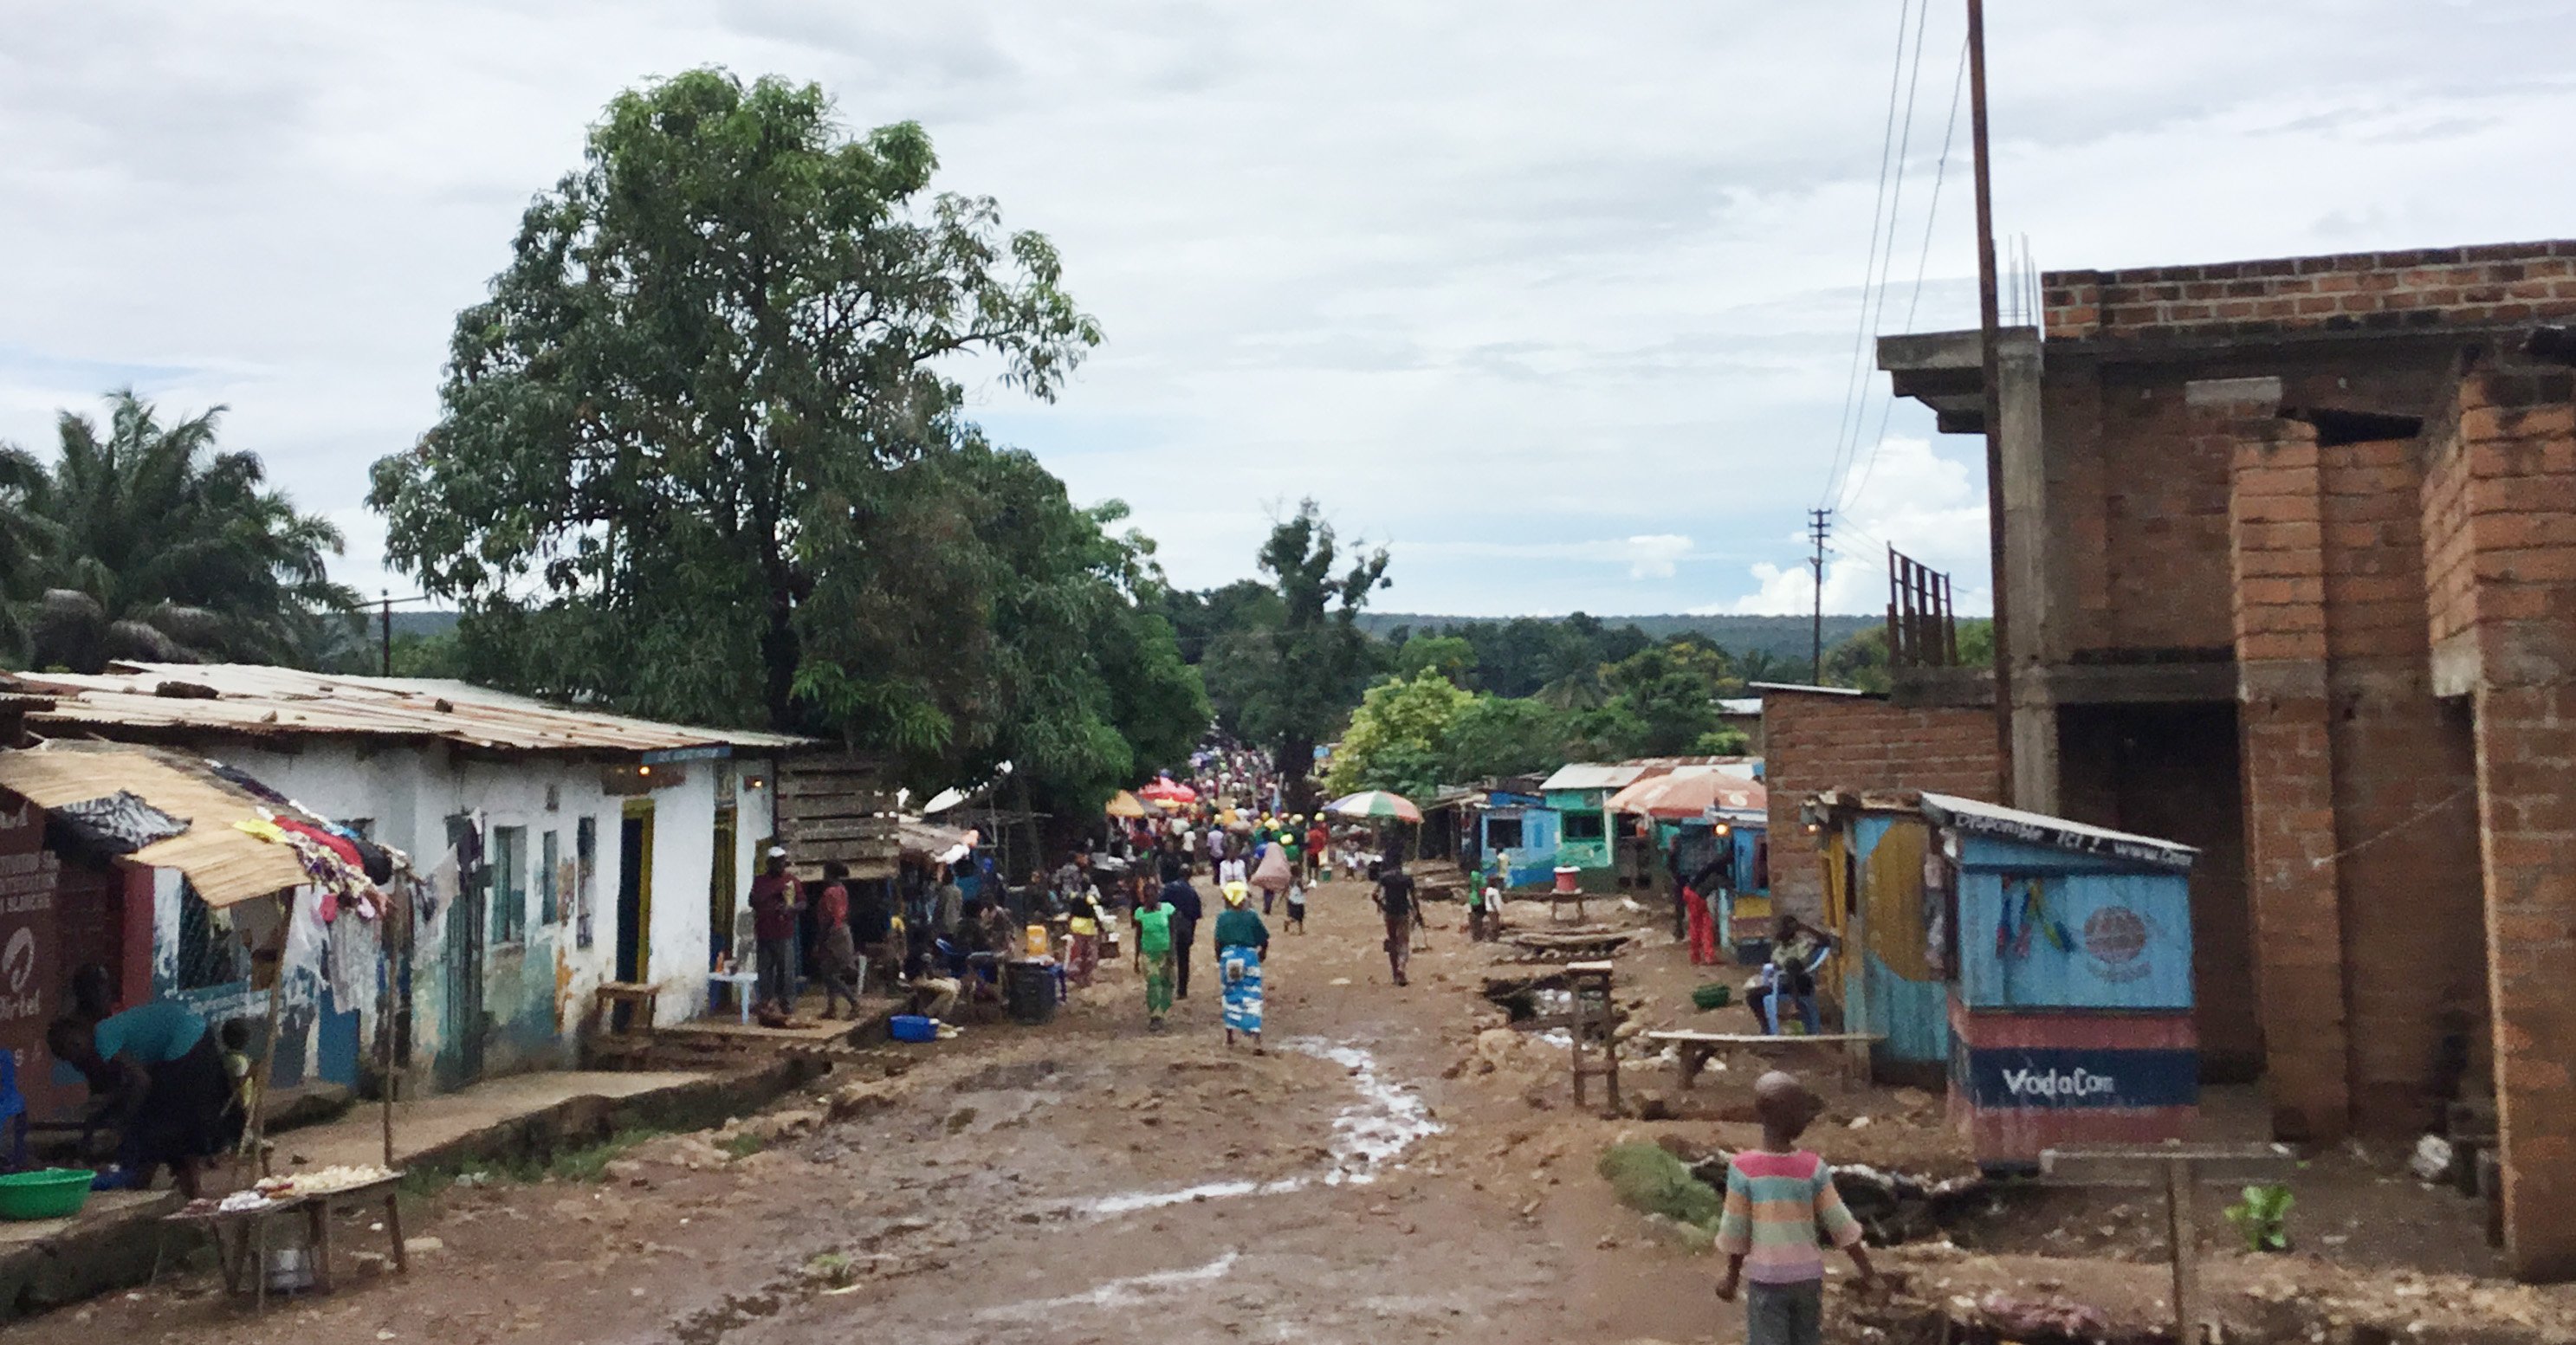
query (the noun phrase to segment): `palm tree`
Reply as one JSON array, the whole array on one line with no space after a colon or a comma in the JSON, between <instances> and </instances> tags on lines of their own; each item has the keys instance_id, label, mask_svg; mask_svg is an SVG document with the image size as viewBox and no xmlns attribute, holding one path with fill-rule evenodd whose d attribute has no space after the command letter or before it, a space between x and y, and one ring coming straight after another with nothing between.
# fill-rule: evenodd
<instances>
[{"instance_id":1,"label":"palm tree","mask_svg":"<svg viewBox=\"0 0 2576 1345\"><path fill-rule=\"evenodd\" d=\"M340 532L320 516L299 514L283 494L265 488L264 469L255 454L216 449L217 408L165 427L152 406L127 389L110 395L107 433L85 416L65 411L58 422L62 454L49 473L26 473L35 461L19 449L0 451L0 517L23 516L0 525L0 583L5 581L11 546L24 542L42 586L24 626L32 666L95 672L113 660L297 662L322 624L355 611L357 595L329 579L326 560L344 549ZM16 595L38 586L21 579Z\"/></svg>"}]
</instances>

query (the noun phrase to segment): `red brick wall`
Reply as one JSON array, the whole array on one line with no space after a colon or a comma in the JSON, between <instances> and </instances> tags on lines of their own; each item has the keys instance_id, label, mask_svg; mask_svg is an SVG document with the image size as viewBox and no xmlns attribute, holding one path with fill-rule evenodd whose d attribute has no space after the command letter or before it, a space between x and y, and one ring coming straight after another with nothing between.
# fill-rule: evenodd
<instances>
[{"instance_id":1,"label":"red brick wall","mask_svg":"<svg viewBox=\"0 0 2576 1345\"><path fill-rule=\"evenodd\" d=\"M1770 799L1769 840L1773 894L1790 912L1813 918L1820 915L1822 879L1817 847L1799 819L1801 801L1824 790L1917 789L1992 801L2000 798L1994 714L1983 709L1901 708L1874 697L1766 689L1763 694L1766 784Z\"/></svg>"},{"instance_id":2,"label":"red brick wall","mask_svg":"<svg viewBox=\"0 0 2576 1345\"><path fill-rule=\"evenodd\" d=\"M2347 1077L2356 1127L2400 1135L2419 1133L2439 1120L2448 1037L2481 1040L2487 1010L2472 748L2465 720L2445 713L2430 684L2416 443L2406 440L2335 445L2318 452L2336 842L2351 853L2338 864L2350 1044Z\"/></svg>"},{"instance_id":3,"label":"red brick wall","mask_svg":"<svg viewBox=\"0 0 2576 1345\"><path fill-rule=\"evenodd\" d=\"M2271 418L2270 407L2206 410L2207 431L2235 442L2232 520L2236 648L2242 684L2240 717L2260 1011L2267 1047L2274 1130L2283 1137L2332 1139L2343 1133L2350 1115L2346 981L2336 845L2330 712L2327 699L2320 455L2312 428Z\"/></svg>"},{"instance_id":4,"label":"red brick wall","mask_svg":"<svg viewBox=\"0 0 2576 1345\"><path fill-rule=\"evenodd\" d=\"M2439 447L2458 456L2472 586L2470 598L2479 681L2475 694L2476 740L2496 1091L2501 1118L2507 1251L2516 1274L2529 1279L2576 1280L2576 1108L2576 992L2576 788L2576 555L2576 370L2490 367L2469 369Z\"/></svg>"},{"instance_id":5,"label":"red brick wall","mask_svg":"<svg viewBox=\"0 0 2576 1345\"><path fill-rule=\"evenodd\" d=\"M2576 314L2576 240L2551 241L2117 270L2052 272L2043 276L2047 337L2058 339L2138 339L2258 335L2300 330L2400 330L2439 326L2502 325Z\"/></svg>"}]
</instances>

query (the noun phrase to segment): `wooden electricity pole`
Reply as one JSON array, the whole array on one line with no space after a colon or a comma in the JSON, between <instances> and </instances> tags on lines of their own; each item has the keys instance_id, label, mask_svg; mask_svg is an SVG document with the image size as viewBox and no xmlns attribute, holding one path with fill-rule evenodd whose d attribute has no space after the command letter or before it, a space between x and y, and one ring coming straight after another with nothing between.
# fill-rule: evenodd
<instances>
[{"instance_id":1,"label":"wooden electricity pole","mask_svg":"<svg viewBox=\"0 0 2576 1345\"><path fill-rule=\"evenodd\" d=\"M1983 0L1967 0L1967 18L1983 378L1983 413L1989 517L1995 705L2000 795L2006 805L2014 801L2012 668L2010 658L2003 477L1999 291L1992 198Z\"/></svg>"}]
</instances>

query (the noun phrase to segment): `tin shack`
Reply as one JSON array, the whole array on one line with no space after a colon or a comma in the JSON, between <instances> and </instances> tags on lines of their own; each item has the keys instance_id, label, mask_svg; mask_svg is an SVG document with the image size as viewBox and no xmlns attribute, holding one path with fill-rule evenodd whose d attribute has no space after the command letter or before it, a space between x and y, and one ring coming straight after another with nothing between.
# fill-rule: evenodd
<instances>
[{"instance_id":1,"label":"tin shack","mask_svg":"<svg viewBox=\"0 0 2576 1345\"><path fill-rule=\"evenodd\" d=\"M1937 1088L1948 1075L1952 1053L1946 896L1928 882L1927 858L1934 854L1932 828L1917 792L1835 791L1812 795L1801 804L1802 822L1813 830L1823 878L1822 921L1839 946L1820 976L1820 990L1839 1009L1846 1029L1882 1037L1871 1049L1873 1077Z\"/></svg>"},{"instance_id":2,"label":"tin shack","mask_svg":"<svg viewBox=\"0 0 2576 1345\"><path fill-rule=\"evenodd\" d=\"M1952 796L1924 793L1919 808L1932 842L1923 870L1930 948L1947 947L1950 1107L1982 1166L1999 1170L2029 1170L2045 1148L2076 1143L2139 1143L2181 1138L2192 1123L2198 1106L2198 1055L2193 1016L2192 931L2187 876L2198 853L2191 847Z\"/></svg>"}]
</instances>

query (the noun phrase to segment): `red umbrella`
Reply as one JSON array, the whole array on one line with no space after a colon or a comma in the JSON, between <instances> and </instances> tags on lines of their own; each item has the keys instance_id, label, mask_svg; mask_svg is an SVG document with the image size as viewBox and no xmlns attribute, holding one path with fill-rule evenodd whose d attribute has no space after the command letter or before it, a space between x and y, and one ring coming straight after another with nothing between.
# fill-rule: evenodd
<instances>
[{"instance_id":1,"label":"red umbrella","mask_svg":"<svg viewBox=\"0 0 2576 1345\"><path fill-rule=\"evenodd\" d=\"M1194 802L1197 798L1197 792L1191 787L1162 777L1138 792L1143 798L1154 802L1184 804Z\"/></svg>"}]
</instances>

